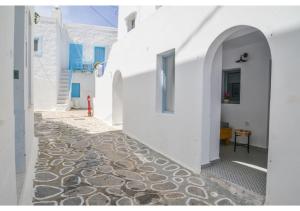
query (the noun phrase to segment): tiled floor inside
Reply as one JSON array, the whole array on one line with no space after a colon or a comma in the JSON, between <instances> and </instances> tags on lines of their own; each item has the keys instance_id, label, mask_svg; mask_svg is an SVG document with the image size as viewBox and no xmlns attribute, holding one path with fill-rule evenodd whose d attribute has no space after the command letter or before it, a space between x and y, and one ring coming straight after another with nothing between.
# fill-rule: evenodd
<instances>
[{"instance_id":1,"label":"tiled floor inside","mask_svg":"<svg viewBox=\"0 0 300 211\"><path fill-rule=\"evenodd\" d=\"M244 192L239 189L230 186L217 179L195 174L160 154L152 150L136 140L92 117L86 117L86 111L71 111L67 112L44 112L35 114L35 134L39 139L39 153L35 171L33 204L38 205L207 205L262 204L261 198L254 194Z\"/></svg>"},{"instance_id":2,"label":"tiled floor inside","mask_svg":"<svg viewBox=\"0 0 300 211\"><path fill-rule=\"evenodd\" d=\"M267 160L267 150L255 147L250 147L250 153L247 153L247 149L244 147L238 146L236 152L233 151L233 144L226 145L220 144L220 160L216 162L209 166L202 169L202 174L207 175L205 176L211 175L228 181L232 183L243 187L248 190L252 191L261 195L265 195L266 189L266 182Z\"/></svg>"}]
</instances>

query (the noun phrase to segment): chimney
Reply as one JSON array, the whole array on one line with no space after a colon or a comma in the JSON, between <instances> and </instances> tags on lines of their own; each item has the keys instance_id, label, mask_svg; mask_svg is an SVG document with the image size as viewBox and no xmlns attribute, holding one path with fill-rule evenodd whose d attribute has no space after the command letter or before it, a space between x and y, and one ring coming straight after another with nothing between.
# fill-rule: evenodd
<instances>
[{"instance_id":1,"label":"chimney","mask_svg":"<svg viewBox=\"0 0 300 211\"><path fill-rule=\"evenodd\" d=\"M56 6L54 8L53 6L52 13L52 17L56 19L57 22L60 26L62 23L62 13L60 7Z\"/></svg>"}]
</instances>

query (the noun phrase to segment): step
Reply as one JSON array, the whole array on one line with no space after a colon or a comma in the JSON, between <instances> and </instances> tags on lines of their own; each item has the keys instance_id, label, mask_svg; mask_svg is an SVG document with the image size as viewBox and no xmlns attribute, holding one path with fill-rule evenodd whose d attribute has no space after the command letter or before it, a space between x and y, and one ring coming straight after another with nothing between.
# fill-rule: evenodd
<instances>
[{"instance_id":1,"label":"step","mask_svg":"<svg viewBox=\"0 0 300 211\"><path fill-rule=\"evenodd\" d=\"M67 104L57 104L56 106L56 110L59 111L65 111L70 110L70 106Z\"/></svg>"}]
</instances>

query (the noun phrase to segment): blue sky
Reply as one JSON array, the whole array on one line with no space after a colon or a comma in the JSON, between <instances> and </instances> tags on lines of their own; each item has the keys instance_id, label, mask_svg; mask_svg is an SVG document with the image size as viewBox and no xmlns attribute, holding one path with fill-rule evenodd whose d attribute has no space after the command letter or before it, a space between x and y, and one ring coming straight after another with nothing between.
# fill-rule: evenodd
<instances>
[{"instance_id":1,"label":"blue sky","mask_svg":"<svg viewBox=\"0 0 300 211\"><path fill-rule=\"evenodd\" d=\"M118 22L118 7L116 6L61 6L62 14L62 18L64 23L78 23L95 25L113 27L117 28ZM36 12L40 14L41 16L45 16L50 17L53 6L35 6L35 8Z\"/></svg>"}]
</instances>

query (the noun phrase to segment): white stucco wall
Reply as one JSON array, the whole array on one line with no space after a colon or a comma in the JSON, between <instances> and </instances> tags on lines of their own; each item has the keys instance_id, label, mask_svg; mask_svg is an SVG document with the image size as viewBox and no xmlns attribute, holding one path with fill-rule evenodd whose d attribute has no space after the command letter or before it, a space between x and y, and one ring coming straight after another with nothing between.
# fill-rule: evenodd
<instances>
[{"instance_id":1,"label":"white stucco wall","mask_svg":"<svg viewBox=\"0 0 300 211\"><path fill-rule=\"evenodd\" d=\"M33 65L34 85L35 83L34 92L34 100L35 110L48 110L55 109L57 101L58 79L58 75L60 72L59 66L60 62L60 58L58 52L58 46L60 46L60 43L58 43L58 27L55 19L51 18L41 17L39 24L34 24L34 37L42 37L42 56L33 56Z\"/></svg>"},{"instance_id":2,"label":"white stucco wall","mask_svg":"<svg viewBox=\"0 0 300 211\"><path fill-rule=\"evenodd\" d=\"M252 130L251 140L250 144L258 147L267 148L268 120L269 89L270 69L270 56L269 47L266 40L262 37L257 39L254 37L257 35L252 33L247 36L242 37L229 41L223 45L223 69L241 68L241 81L240 100L240 104L222 104L222 120L229 123L232 128L242 128ZM246 51L249 55L249 60L244 63L236 63L235 61ZM247 39L251 41L251 36L255 38L254 43L250 43L246 45L241 46L241 42L247 43ZM239 139L239 141L247 141ZM233 42L237 43L235 46Z\"/></svg>"},{"instance_id":3,"label":"white stucco wall","mask_svg":"<svg viewBox=\"0 0 300 211\"><path fill-rule=\"evenodd\" d=\"M125 37L129 32L127 32L126 18L131 14L135 12L136 12L135 27L139 27L140 24L144 23L145 20L151 17L151 15L155 13L157 9L156 6L152 5L150 6L122 6L120 11L119 9L118 20L118 39L121 39Z\"/></svg>"},{"instance_id":4,"label":"white stucco wall","mask_svg":"<svg viewBox=\"0 0 300 211\"><path fill-rule=\"evenodd\" d=\"M0 72L0 111L0 160L2 169L0 172L0 205L11 205L17 203L16 184L15 154L15 152L14 118L14 93L13 75L14 31L14 7L0 6L0 31L6 33L0 33L0 44L1 48L0 55L0 61L3 69Z\"/></svg>"},{"instance_id":5,"label":"white stucco wall","mask_svg":"<svg viewBox=\"0 0 300 211\"><path fill-rule=\"evenodd\" d=\"M204 156L203 151L209 151L209 123L211 119L206 101L210 99L210 93L205 92L210 83L205 72L211 69L204 69L205 60L210 56L205 54L215 38L229 28L240 25L246 25L253 26L261 30L268 39L272 56L272 72L269 149L266 204L300 204L297 195L300 188L298 180L300 170L292 166L299 166L300 161L299 154L300 143L295 139L296 133L300 128L298 122L300 115L299 109L300 99L297 68L300 64L298 57L300 26L300 7L170 7L164 6L114 45L111 52L107 67L107 71L104 77L96 81L96 98L107 103L101 104L97 99L94 106L98 108L97 117L111 121L112 107L112 75L117 70L121 71L123 78L123 118L123 126L124 132L181 164L197 172L200 172L200 165L209 161L209 152ZM176 55L175 96L175 114L162 114L155 111L156 71L156 54L175 48ZM278 17L274 23L274 16ZM287 176L286 172L290 172Z\"/></svg>"},{"instance_id":6,"label":"white stucco wall","mask_svg":"<svg viewBox=\"0 0 300 211\"><path fill-rule=\"evenodd\" d=\"M79 105L81 109L83 108L87 109L88 107L87 96L89 96L91 97L91 101L93 104L93 99L95 95L95 74L93 73L88 72L84 73L78 72L74 72L72 78L72 83L80 83L80 98L72 98L73 105L76 102L74 101L78 101Z\"/></svg>"}]
</instances>

